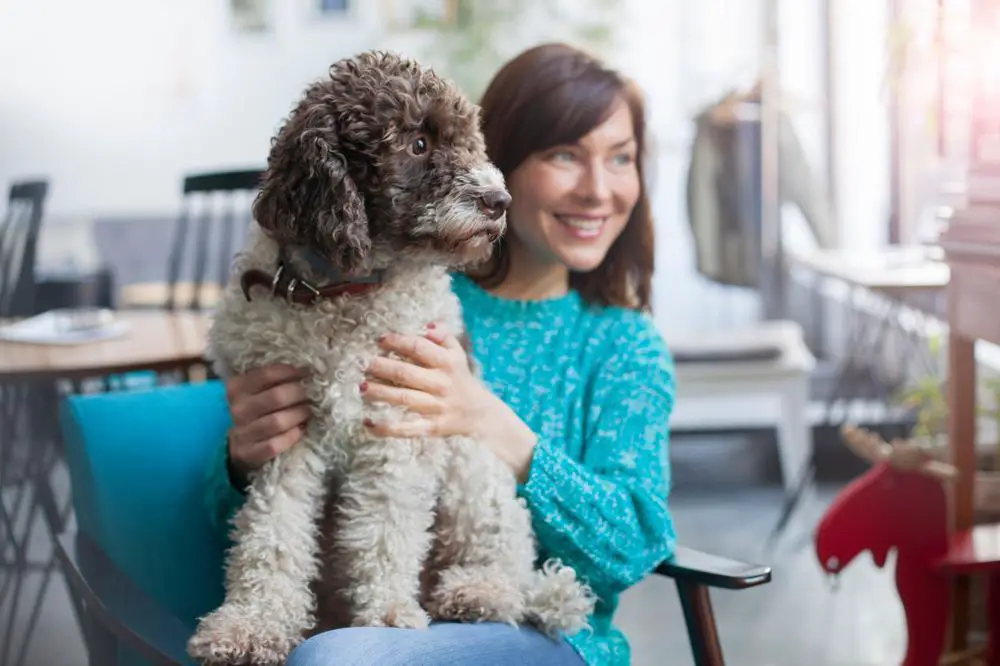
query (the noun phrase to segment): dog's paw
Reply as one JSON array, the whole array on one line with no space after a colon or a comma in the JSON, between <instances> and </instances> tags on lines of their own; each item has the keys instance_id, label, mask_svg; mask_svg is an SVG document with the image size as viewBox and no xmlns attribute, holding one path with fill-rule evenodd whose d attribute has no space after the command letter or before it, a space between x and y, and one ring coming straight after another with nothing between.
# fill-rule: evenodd
<instances>
[{"instance_id":1,"label":"dog's paw","mask_svg":"<svg viewBox=\"0 0 1000 666\"><path fill-rule=\"evenodd\" d=\"M231 606L224 606L202 619L197 630L189 640L187 647L189 655L202 666L279 666L285 663L286 658L301 640L299 635L291 635L276 623L263 621L250 610Z\"/></svg>"},{"instance_id":2,"label":"dog's paw","mask_svg":"<svg viewBox=\"0 0 1000 666\"><path fill-rule=\"evenodd\" d=\"M563 633L571 635L589 627L589 617L593 613L597 599L590 588L578 579L573 569L556 561L548 561L535 574L534 579L527 594L527 621L546 634L553 636Z\"/></svg>"},{"instance_id":3,"label":"dog's paw","mask_svg":"<svg viewBox=\"0 0 1000 666\"><path fill-rule=\"evenodd\" d=\"M455 566L444 571L429 598L428 609L433 619L468 622L487 621L514 623L519 622L525 612L525 602L523 594L519 587L509 576L488 568L466 568Z\"/></svg>"},{"instance_id":4,"label":"dog's paw","mask_svg":"<svg viewBox=\"0 0 1000 666\"><path fill-rule=\"evenodd\" d=\"M429 616L415 600L391 602L381 608L357 613L351 625L357 627L387 627L425 629L429 626L430 620Z\"/></svg>"}]
</instances>

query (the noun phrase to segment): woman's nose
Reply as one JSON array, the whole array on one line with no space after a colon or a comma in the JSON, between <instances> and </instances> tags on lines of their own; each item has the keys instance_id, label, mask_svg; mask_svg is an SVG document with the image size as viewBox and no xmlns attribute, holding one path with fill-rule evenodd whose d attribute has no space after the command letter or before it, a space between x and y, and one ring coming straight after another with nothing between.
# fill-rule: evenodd
<instances>
[{"instance_id":1,"label":"woman's nose","mask_svg":"<svg viewBox=\"0 0 1000 666\"><path fill-rule=\"evenodd\" d=\"M611 197L611 190L607 180L605 170L600 166L595 165L587 168L581 175L580 181L578 185L578 192L589 200L599 203L605 201Z\"/></svg>"}]
</instances>

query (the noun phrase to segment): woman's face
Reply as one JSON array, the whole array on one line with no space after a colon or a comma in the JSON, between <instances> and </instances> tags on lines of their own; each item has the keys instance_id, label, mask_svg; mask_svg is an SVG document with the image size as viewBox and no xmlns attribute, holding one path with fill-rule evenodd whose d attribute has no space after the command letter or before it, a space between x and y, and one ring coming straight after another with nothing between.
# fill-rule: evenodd
<instances>
[{"instance_id":1,"label":"woman's face","mask_svg":"<svg viewBox=\"0 0 1000 666\"><path fill-rule=\"evenodd\" d=\"M607 119L573 145L558 146L529 156L511 175L507 183L513 201L508 211L512 251L531 252L536 263L561 263L574 272L588 272L598 267L613 243L622 232L640 194L641 184L636 162L637 148L630 107L622 101Z\"/></svg>"}]
</instances>

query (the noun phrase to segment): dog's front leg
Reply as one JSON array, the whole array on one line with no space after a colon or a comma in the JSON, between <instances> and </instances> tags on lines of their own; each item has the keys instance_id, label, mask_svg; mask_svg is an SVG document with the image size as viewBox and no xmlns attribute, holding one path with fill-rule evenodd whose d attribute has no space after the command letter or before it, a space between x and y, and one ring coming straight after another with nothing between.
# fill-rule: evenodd
<instances>
[{"instance_id":1,"label":"dog's front leg","mask_svg":"<svg viewBox=\"0 0 1000 666\"><path fill-rule=\"evenodd\" d=\"M437 483L436 465L430 457L422 457L416 441L384 439L355 451L337 498L338 525L332 556L344 565L343 579L347 581L346 596L354 626L381 626L423 628L428 625L428 617L420 605L420 575L430 547Z\"/></svg>"},{"instance_id":2,"label":"dog's front leg","mask_svg":"<svg viewBox=\"0 0 1000 666\"><path fill-rule=\"evenodd\" d=\"M479 443L465 438L456 438L447 443L452 454L441 487L437 528L439 545L435 557L435 582L428 596L428 610L435 620L520 622L526 612L524 582L533 576L534 552L529 514L515 497L515 479L504 464Z\"/></svg>"},{"instance_id":3,"label":"dog's front leg","mask_svg":"<svg viewBox=\"0 0 1000 666\"><path fill-rule=\"evenodd\" d=\"M202 619L188 646L189 654L201 664L248 664L266 666L281 664L315 622L314 616L315 600L310 585L318 570L318 545L317 522L325 496L325 471L323 461L306 440L297 445L261 469L254 478L243 506L234 518L233 546L228 553L226 564L226 599L219 608Z\"/></svg>"},{"instance_id":4,"label":"dog's front leg","mask_svg":"<svg viewBox=\"0 0 1000 666\"><path fill-rule=\"evenodd\" d=\"M596 600L571 568L552 561L536 571L537 550L528 507L516 494L516 481L509 468L479 442L457 437L453 442L453 455L442 483L438 522L438 538L442 544L436 582L429 595L428 610L435 620L492 621L530 624L553 636L562 631L573 632L585 627Z\"/></svg>"}]
</instances>

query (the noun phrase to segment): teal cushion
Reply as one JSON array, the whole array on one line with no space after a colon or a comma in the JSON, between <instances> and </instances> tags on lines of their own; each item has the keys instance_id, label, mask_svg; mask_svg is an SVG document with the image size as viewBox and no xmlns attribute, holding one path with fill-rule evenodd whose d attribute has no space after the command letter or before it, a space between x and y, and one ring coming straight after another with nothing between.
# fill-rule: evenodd
<instances>
[{"instance_id":1,"label":"teal cushion","mask_svg":"<svg viewBox=\"0 0 1000 666\"><path fill-rule=\"evenodd\" d=\"M193 627L197 618L218 606L223 596L223 559L226 535L212 524L206 502L206 475L230 424L223 385L217 381L132 391L70 396L63 402L61 416L78 528L96 540L116 564L154 599Z\"/></svg>"}]
</instances>

